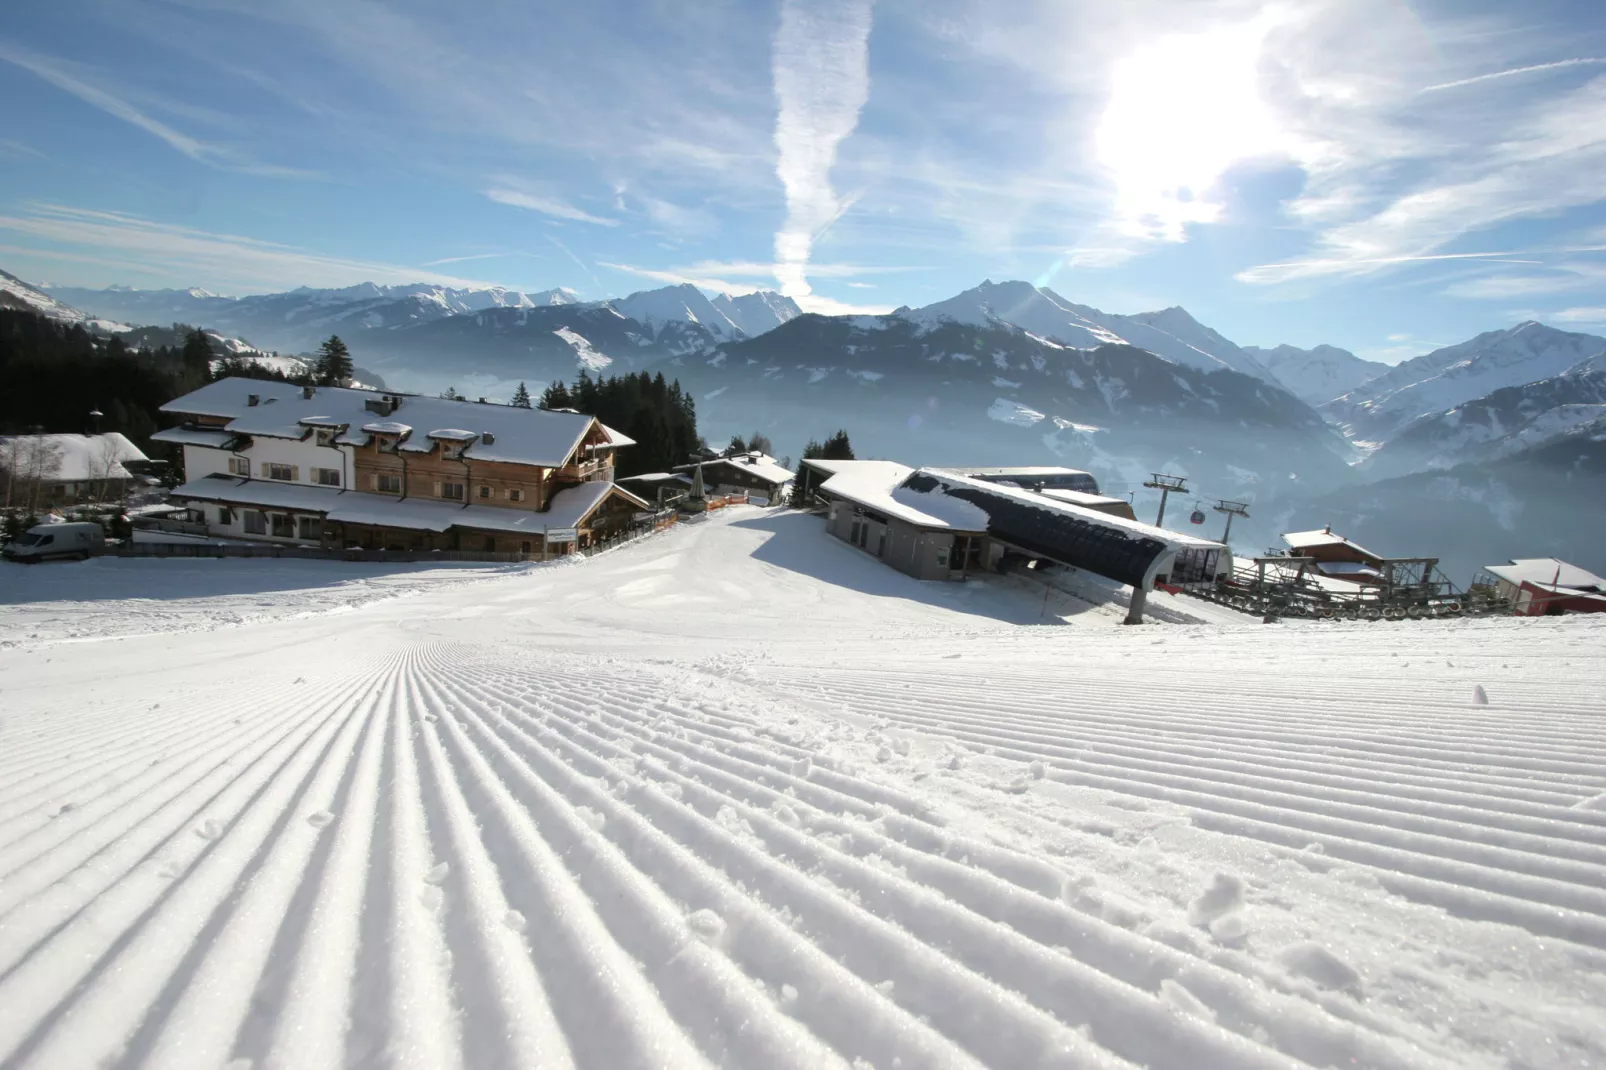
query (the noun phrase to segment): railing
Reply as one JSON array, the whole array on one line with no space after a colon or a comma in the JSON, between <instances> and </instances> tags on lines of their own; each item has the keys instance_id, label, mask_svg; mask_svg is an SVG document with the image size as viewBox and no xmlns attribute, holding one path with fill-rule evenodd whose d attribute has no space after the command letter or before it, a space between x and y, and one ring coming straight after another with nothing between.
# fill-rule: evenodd
<instances>
[{"instance_id":1,"label":"railing","mask_svg":"<svg viewBox=\"0 0 1606 1070\"><path fill-rule=\"evenodd\" d=\"M135 517L132 524L134 531L147 531L206 536L209 532L209 527L204 523L158 517Z\"/></svg>"},{"instance_id":2,"label":"railing","mask_svg":"<svg viewBox=\"0 0 1606 1070\"><path fill-rule=\"evenodd\" d=\"M535 553L497 553L480 551L331 549L307 546L221 543L152 543L130 542L107 550L108 554L120 557L155 558L264 558L385 563L471 562L486 563L512 563L553 559L565 555Z\"/></svg>"}]
</instances>

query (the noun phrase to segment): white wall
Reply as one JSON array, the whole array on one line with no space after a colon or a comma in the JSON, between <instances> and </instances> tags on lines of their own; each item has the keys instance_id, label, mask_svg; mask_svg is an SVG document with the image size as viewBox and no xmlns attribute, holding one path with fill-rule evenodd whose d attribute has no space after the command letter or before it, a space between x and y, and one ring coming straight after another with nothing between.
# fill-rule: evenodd
<instances>
[{"instance_id":1,"label":"white wall","mask_svg":"<svg viewBox=\"0 0 1606 1070\"><path fill-rule=\"evenodd\" d=\"M352 489L354 478L354 449L349 446L317 446L313 437L303 441L256 436L248 448L235 455L220 449L188 445L184 447L185 479L189 481L215 473L230 474L229 458L241 455L250 461L250 479L266 479L264 464L269 462L291 465L297 469L297 483L318 486L314 473L314 468L332 468L341 472L341 489Z\"/></svg>"},{"instance_id":2,"label":"white wall","mask_svg":"<svg viewBox=\"0 0 1606 1070\"><path fill-rule=\"evenodd\" d=\"M298 485L322 486L315 478L315 468L332 468L341 472L341 489L350 489L354 479L354 449L349 446L318 446L314 436L301 441L260 436L253 438L250 446L237 454L221 449L188 445L184 447L185 479L189 482L215 473L230 474L230 457L243 456L250 462L250 478L267 482L285 482L268 480L263 466L268 463L286 464L295 467ZM210 534L222 537L286 543L316 543L320 541L323 524L322 518L315 518L316 537L308 540L272 536L271 518L266 520L266 534L247 533L244 526L244 515L249 507L229 506L232 516L230 524L219 523L219 505L195 503L192 507L202 511ZM259 510L265 513L288 513L296 517L296 532L300 528L300 514L281 508Z\"/></svg>"}]
</instances>

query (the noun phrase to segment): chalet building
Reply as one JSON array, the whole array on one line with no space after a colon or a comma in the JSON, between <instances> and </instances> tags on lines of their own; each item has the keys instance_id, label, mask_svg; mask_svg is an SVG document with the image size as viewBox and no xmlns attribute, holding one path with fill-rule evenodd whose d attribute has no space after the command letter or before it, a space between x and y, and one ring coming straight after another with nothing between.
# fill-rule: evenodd
<instances>
[{"instance_id":1,"label":"chalet building","mask_svg":"<svg viewBox=\"0 0 1606 1070\"><path fill-rule=\"evenodd\" d=\"M1515 559L1504 565L1487 566L1485 571L1495 577L1497 596L1510 602L1516 615L1533 616L1577 612L1606 612L1606 579L1581 568L1553 558Z\"/></svg>"},{"instance_id":2,"label":"chalet building","mask_svg":"<svg viewBox=\"0 0 1606 1070\"><path fill-rule=\"evenodd\" d=\"M157 482L151 473L162 468L164 463L150 460L133 442L118 432L93 435L55 434L0 436L0 479L10 484L12 500L31 499L35 505L56 505L121 499L134 487Z\"/></svg>"},{"instance_id":3,"label":"chalet building","mask_svg":"<svg viewBox=\"0 0 1606 1070\"><path fill-rule=\"evenodd\" d=\"M640 497L655 504L672 496L684 494L690 491L693 481L691 476L678 473L658 472L619 478L618 484Z\"/></svg>"},{"instance_id":4,"label":"chalet building","mask_svg":"<svg viewBox=\"0 0 1606 1070\"><path fill-rule=\"evenodd\" d=\"M705 485L709 494L747 494L777 503L784 499L786 489L794 480L794 473L780 464L776 459L758 451L745 451L701 462ZM675 467L673 472L690 478L699 465L694 463Z\"/></svg>"},{"instance_id":5,"label":"chalet building","mask_svg":"<svg viewBox=\"0 0 1606 1070\"><path fill-rule=\"evenodd\" d=\"M1100 491L1095 477L1086 471L1054 466L1016 466L1012 467L984 467L954 468L949 470L981 481L1019 487L1032 491L1061 490L1073 491L1098 496Z\"/></svg>"},{"instance_id":6,"label":"chalet building","mask_svg":"<svg viewBox=\"0 0 1606 1070\"><path fill-rule=\"evenodd\" d=\"M589 415L335 387L313 387L232 377L210 384L161 407L183 418L183 424L152 436L183 447L186 482L171 493L173 500L188 504L213 536L334 548L467 551L538 555L586 548L629 527L648 502L613 484L614 452L634 443Z\"/></svg>"},{"instance_id":7,"label":"chalet building","mask_svg":"<svg viewBox=\"0 0 1606 1070\"><path fill-rule=\"evenodd\" d=\"M914 469L890 461L831 461L832 475L817 486L817 495L827 502L827 532L922 580L962 580L972 572L1006 570L1012 562L1046 561L1084 570L1133 587L1128 623L1139 622L1148 590L1214 581L1217 574L1232 569L1231 553L1224 544L1161 529L1007 482L990 482L950 469Z\"/></svg>"},{"instance_id":8,"label":"chalet building","mask_svg":"<svg viewBox=\"0 0 1606 1070\"><path fill-rule=\"evenodd\" d=\"M1380 584L1384 579L1385 559L1348 539L1332 532L1330 526L1320 530L1286 533L1282 537L1292 556L1312 558L1314 569L1320 574L1329 578L1370 585Z\"/></svg>"}]
</instances>

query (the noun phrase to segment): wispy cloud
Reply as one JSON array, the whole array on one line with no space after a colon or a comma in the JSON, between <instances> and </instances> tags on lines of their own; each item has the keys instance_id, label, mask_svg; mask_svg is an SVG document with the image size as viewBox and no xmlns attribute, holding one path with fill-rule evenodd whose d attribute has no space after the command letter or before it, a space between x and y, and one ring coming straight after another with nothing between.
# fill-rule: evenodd
<instances>
[{"instance_id":1,"label":"wispy cloud","mask_svg":"<svg viewBox=\"0 0 1606 1070\"><path fill-rule=\"evenodd\" d=\"M1606 64L1606 57L1579 57L1543 63L1520 66L1445 82L1424 87L1421 92L1426 93L1462 87L1525 74L1542 72L1578 66Z\"/></svg>"},{"instance_id":2,"label":"wispy cloud","mask_svg":"<svg viewBox=\"0 0 1606 1070\"><path fill-rule=\"evenodd\" d=\"M1552 314L1549 318L1557 322L1572 324L1606 324L1606 307L1575 307L1561 310Z\"/></svg>"},{"instance_id":3,"label":"wispy cloud","mask_svg":"<svg viewBox=\"0 0 1606 1070\"><path fill-rule=\"evenodd\" d=\"M319 177L315 172L258 162L248 159L232 147L206 142L185 134L143 112L122 98L70 74L60 64L0 41L0 59L31 72L47 82L97 108L154 136L189 158L205 165L238 172L268 176L297 177Z\"/></svg>"},{"instance_id":4,"label":"wispy cloud","mask_svg":"<svg viewBox=\"0 0 1606 1070\"><path fill-rule=\"evenodd\" d=\"M619 220L595 215L556 197L501 185L485 190L484 195L492 201L536 212L554 218L611 227L619 225Z\"/></svg>"},{"instance_id":5,"label":"wispy cloud","mask_svg":"<svg viewBox=\"0 0 1606 1070\"><path fill-rule=\"evenodd\" d=\"M786 195L786 221L774 236L775 274L782 293L801 302L812 294L807 272L815 240L846 210L833 189L830 176L840 143L853 132L869 94L868 42L871 26L871 0L783 0L780 25L773 43L772 76L778 107L774 136L779 155L775 168Z\"/></svg>"},{"instance_id":6,"label":"wispy cloud","mask_svg":"<svg viewBox=\"0 0 1606 1070\"><path fill-rule=\"evenodd\" d=\"M215 288L262 292L286 289L297 285L344 286L366 281L393 284L421 282L460 287L485 286L489 284L401 265L326 256L283 244L150 221L131 215L50 204L33 204L20 214L0 214L0 230L26 235L40 241L91 250L96 257L114 252L138 261L147 274L187 285L202 279ZM68 254L45 247L25 250L32 255L61 259Z\"/></svg>"},{"instance_id":7,"label":"wispy cloud","mask_svg":"<svg viewBox=\"0 0 1606 1070\"><path fill-rule=\"evenodd\" d=\"M1410 263L1442 261L1466 261L1509 264L1534 265L1544 263L1538 260L1513 258L1521 254L1505 252L1476 252L1412 256L1314 258L1260 265L1239 272L1235 277L1240 281L1254 283L1267 283L1312 276L1348 273L1363 273L1373 269Z\"/></svg>"},{"instance_id":8,"label":"wispy cloud","mask_svg":"<svg viewBox=\"0 0 1606 1070\"><path fill-rule=\"evenodd\" d=\"M46 154L22 142L7 138L0 138L0 155L18 157L30 157L40 159L49 159Z\"/></svg>"}]
</instances>

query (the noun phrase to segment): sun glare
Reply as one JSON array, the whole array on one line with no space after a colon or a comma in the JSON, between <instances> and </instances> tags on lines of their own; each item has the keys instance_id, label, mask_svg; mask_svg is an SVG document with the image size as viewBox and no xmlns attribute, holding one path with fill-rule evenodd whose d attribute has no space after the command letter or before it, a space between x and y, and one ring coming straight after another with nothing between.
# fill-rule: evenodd
<instances>
[{"instance_id":1,"label":"sun glare","mask_svg":"<svg viewBox=\"0 0 1606 1070\"><path fill-rule=\"evenodd\" d=\"M1111 170L1116 186L1116 209L1122 228L1135 235L1179 241L1186 223L1217 220L1222 205L1211 197L1222 174L1237 161L1275 151L1282 140L1275 119L1258 92L1258 65L1268 25L1258 20L1247 25L1159 40L1118 61L1112 71L1110 99L1094 136L1098 159Z\"/></svg>"}]
</instances>

